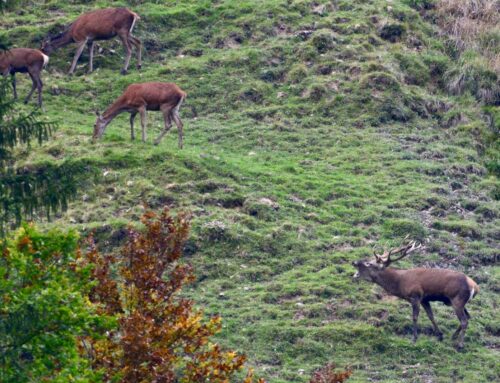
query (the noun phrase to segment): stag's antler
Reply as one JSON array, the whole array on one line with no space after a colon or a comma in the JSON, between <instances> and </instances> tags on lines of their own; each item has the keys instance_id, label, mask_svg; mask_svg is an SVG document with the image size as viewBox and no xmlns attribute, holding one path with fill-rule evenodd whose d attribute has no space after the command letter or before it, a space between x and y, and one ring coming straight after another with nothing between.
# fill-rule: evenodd
<instances>
[{"instance_id":1,"label":"stag's antler","mask_svg":"<svg viewBox=\"0 0 500 383\"><path fill-rule=\"evenodd\" d=\"M377 254L374 250L374 254L377 263L381 263L387 266L391 263L395 262L405 257L412 252L418 249L422 248L422 244L413 240L403 245L399 246L401 247L394 248L388 251L384 250L383 254ZM391 259L391 255L401 253L401 255L395 259ZM408 236L404 239L407 240Z\"/></svg>"}]
</instances>

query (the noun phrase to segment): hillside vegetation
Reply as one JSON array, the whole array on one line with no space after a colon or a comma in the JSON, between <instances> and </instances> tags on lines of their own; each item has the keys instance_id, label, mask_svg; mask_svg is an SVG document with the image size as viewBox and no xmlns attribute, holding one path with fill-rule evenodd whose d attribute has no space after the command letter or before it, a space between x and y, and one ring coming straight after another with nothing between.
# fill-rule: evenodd
<instances>
[{"instance_id":1,"label":"hillside vegetation","mask_svg":"<svg viewBox=\"0 0 500 383\"><path fill-rule=\"evenodd\" d=\"M85 233L95 231L100 247L111 251L123 241L127 224L140 218L145 205L155 210L165 206L192 213L192 231L184 252L195 267L197 281L189 293L208 314L221 314L224 327L218 339L224 345L246 353L257 374L272 383L306 382L314 369L332 360L339 366L351 365L354 372L350 382L491 382L500 378L499 268L500 186L498 182L499 72L493 56L498 58L498 25L489 29L497 51L487 57L474 47L458 46L453 36L448 37L443 19L431 0L294 0L70 1L25 1L21 7L1 15L0 25L14 46L38 47L44 35L58 31L84 11L104 6L127 6L142 16L133 33L145 44L143 70L136 70L134 54L128 76L119 75L124 53L118 40L99 42L92 74L86 74L87 52L83 54L74 77L66 76L76 45L54 52L44 76L45 118L60 124L49 143L16 151L22 167L69 161L86 170L80 178L80 192L67 210L43 225L76 228ZM424 314L418 319L423 333L415 345L411 342L411 306L368 283L353 283L351 261L371 255L374 245L396 245L407 235L424 242L427 249L400 263L402 267L418 266L443 267L464 271L480 285L481 292L468 306L472 317L466 335L464 352L456 352L449 337L459 323L452 309L435 303L435 317L446 338L438 343ZM131 83L142 81L173 81L189 94L180 112L185 125L184 150L178 150L175 128L156 147L151 144L163 125L162 114L149 112L148 143L130 140L128 113L115 118L98 144L90 144L96 109L102 111ZM18 92L24 97L32 81L18 74Z\"/></svg>"}]
</instances>

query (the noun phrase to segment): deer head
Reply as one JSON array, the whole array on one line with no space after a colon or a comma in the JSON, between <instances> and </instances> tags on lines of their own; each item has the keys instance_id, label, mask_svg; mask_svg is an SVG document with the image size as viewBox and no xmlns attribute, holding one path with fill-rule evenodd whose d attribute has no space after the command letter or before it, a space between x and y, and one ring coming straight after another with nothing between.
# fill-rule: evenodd
<instances>
[{"instance_id":1,"label":"deer head","mask_svg":"<svg viewBox=\"0 0 500 383\"><path fill-rule=\"evenodd\" d=\"M373 282L378 273L386 268L392 263L397 261L405 257L412 252L422 247L422 243L418 245L416 241L411 241L407 242L408 235L401 246L389 250L385 250L379 255L375 249L374 252L374 259L355 261L352 264L358 269L354 276L355 279L360 278ZM395 258L391 258L392 256L398 254L400 255Z\"/></svg>"},{"instance_id":2,"label":"deer head","mask_svg":"<svg viewBox=\"0 0 500 383\"><path fill-rule=\"evenodd\" d=\"M41 44L40 49L44 54L50 55L55 49L52 44L50 38L47 38L43 40Z\"/></svg>"},{"instance_id":3,"label":"deer head","mask_svg":"<svg viewBox=\"0 0 500 383\"><path fill-rule=\"evenodd\" d=\"M94 126L93 137L92 139L94 142L102 136L106 127L108 123L98 111L96 111L97 118L95 123Z\"/></svg>"}]
</instances>

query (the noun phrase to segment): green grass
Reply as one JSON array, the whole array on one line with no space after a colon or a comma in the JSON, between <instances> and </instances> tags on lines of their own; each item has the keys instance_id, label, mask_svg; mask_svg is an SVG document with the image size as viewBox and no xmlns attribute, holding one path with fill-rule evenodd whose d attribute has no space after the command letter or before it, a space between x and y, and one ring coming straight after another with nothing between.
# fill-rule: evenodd
<instances>
[{"instance_id":1,"label":"green grass","mask_svg":"<svg viewBox=\"0 0 500 383\"><path fill-rule=\"evenodd\" d=\"M157 210L165 205L192 212L192 234L186 246L186 259L195 265L198 279L189 293L210 314L221 313L224 325L219 342L246 353L257 374L272 382L306 382L311 371L328 361L354 367L353 382L379 381L388 382L491 382L499 377L498 287L499 187L497 176L487 171L484 154L492 152L492 131L474 94L449 95L444 79L451 59L434 26L403 2L367 1L187 1L142 2L132 7L142 18L134 32L145 44L143 71L132 68L127 76L118 75L123 61L121 45L115 40L98 44L105 50L95 56L95 73L86 75L86 51L73 78L66 75L75 46L55 52L44 75L46 118L61 124L49 143L17 151L22 164L81 158L101 176L82 181L81 193L68 210L46 225L73 226L86 233L94 229L102 247L113 250L123 239L123 227L139 218L146 205ZM442 344L429 334L431 326L424 314L419 320L423 333L415 345L411 343L411 316L409 304L386 296L377 286L353 283L351 261L371 254L372 246L397 244L407 233L426 241L426 252L401 262L404 267L419 265L446 267L465 271L481 285L481 295L468 305L472 316L463 353L455 352L450 337L458 323L451 309L436 304L436 318L446 335ZM189 95L180 112L185 124L185 149L178 150L175 129L156 147L151 144L164 122L160 114L149 113L148 143L129 141L128 114L114 120L99 143L89 144L97 108L101 111L133 81L176 81ZM56 24L66 24L91 5L54 0L49 2L30 2L23 10L2 15L0 24L17 46L37 46L42 36ZM29 80L18 74L20 95L29 90ZM96 6L117 5L124 2L95 1ZM394 23L405 28L383 28Z\"/></svg>"}]
</instances>

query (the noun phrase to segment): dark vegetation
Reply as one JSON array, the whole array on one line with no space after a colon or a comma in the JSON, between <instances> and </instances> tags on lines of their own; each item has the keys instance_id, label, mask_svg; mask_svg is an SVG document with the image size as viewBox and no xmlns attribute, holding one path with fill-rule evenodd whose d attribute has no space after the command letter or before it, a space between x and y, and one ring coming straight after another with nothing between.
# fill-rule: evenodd
<instances>
[{"instance_id":1,"label":"dark vegetation","mask_svg":"<svg viewBox=\"0 0 500 383\"><path fill-rule=\"evenodd\" d=\"M121 76L116 73L123 60L119 41L100 42L95 59L96 72L85 76L86 52L74 78L65 77L75 47L65 48L52 56L48 70L44 73L46 118L59 126L47 143L12 149L17 169L76 161L96 176L86 177L68 209L43 226L70 226L86 234L93 231L101 251L112 252L126 240L126 225L142 216L145 204L154 209L165 206L192 213L192 231L183 248L187 258L195 267L195 283L183 294L210 315L220 314L224 323L216 339L225 346L244 352L257 375L271 382L306 382L314 371L332 359L340 366L351 365L354 372L350 381L410 382L415 381L495 381L499 377L498 360L499 203L499 127L498 68L495 64L498 23L490 20L492 12L469 11L461 5L486 6L491 2L464 1L454 8L451 1L322 1L291 0L217 1L81 1L28 1L1 16L0 26L15 46L37 47L46 33L55 32L84 11L94 7L128 5L142 17L134 32L145 44L143 71ZM374 245L398 243L407 234L425 242L427 251L401 264L450 268L466 272L481 286L481 294L468 305L473 319L466 335L466 349L461 353L431 337L420 337L415 346L411 342L412 325L406 305L365 284L353 284L351 261L370 255ZM116 118L99 145L89 144L96 109L104 109L129 83L149 80L176 81L189 95L180 111L185 125L185 149L177 150L175 131L166 136L160 147L129 141L127 118ZM471 33L450 34L463 14L470 26L479 21L488 23L477 35L489 38L467 38ZM437 307L434 314L443 328L455 327L455 316L447 307ZM163 120L151 113L150 130L159 130ZM431 333L430 323L420 320L424 332ZM15 104L19 112L29 113L31 108ZM29 87L27 78L18 87Z\"/></svg>"}]
</instances>

